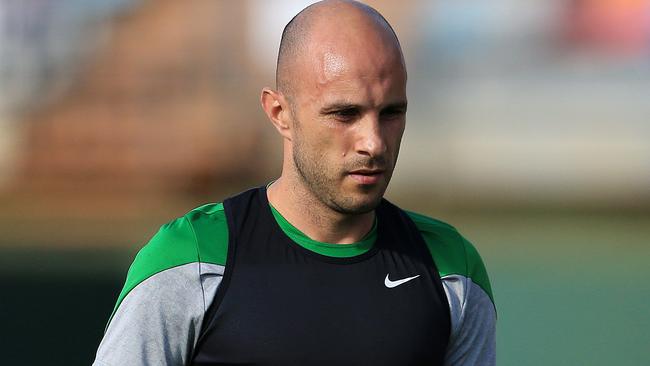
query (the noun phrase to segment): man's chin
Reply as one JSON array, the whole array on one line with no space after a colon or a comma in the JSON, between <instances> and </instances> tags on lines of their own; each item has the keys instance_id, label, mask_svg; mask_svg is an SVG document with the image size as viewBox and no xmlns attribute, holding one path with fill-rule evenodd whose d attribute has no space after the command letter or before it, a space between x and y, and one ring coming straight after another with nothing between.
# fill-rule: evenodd
<instances>
[{"instance_id":1,"label":"man's chin","mask_svg":"<svg viewBox=\"0 0 650 366\"><path fill-rule=\"evenodd\" d=\"M383 195L373 195L371 198L367 195L363 195L362 197L348 197L344 199L336 200L333 201L333 209L338 212L343 214L350 215L359 215L367 213L372 211L377 208L381 201Z\"/></svg>"}]
</instances>

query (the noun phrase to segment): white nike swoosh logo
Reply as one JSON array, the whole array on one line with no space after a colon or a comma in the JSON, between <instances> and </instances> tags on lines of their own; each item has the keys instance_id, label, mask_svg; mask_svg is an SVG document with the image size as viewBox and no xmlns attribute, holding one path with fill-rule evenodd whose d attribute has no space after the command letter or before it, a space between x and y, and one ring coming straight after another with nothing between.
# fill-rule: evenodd
<instances>
[{"instance_id":1,"label":"white nike swoosh logo","mask_svg":"<svg viewBox=\"0 0 650 366\"><path fill-rule=\"evenodd\" d=\"M384 283L387 288L393 288L412 280L420 276L421 275L418 275L394 281L389 280L389 274L387 274Z\"/></svg>"}]
</instances>

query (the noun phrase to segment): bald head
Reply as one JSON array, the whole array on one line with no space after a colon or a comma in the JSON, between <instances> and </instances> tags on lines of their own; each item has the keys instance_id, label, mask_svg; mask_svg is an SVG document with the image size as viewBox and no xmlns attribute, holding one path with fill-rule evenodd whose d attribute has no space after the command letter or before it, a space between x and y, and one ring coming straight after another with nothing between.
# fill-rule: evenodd
<instances>
[{"instance_id":1,"label":"bald head","mask_svg":"<svg viewBox=\"0 0 650 366\"><path fill-rule=\"evenodd\" d=\"M297 90L305 72L309 72L309 63L317 60L329 64L324 66L334 68L343 61L346 53L355 52L361 48L380 48L384 52L400 59L403 67L403 60L399 41L391 26L381 14L371 7L355 1L333 0L326 0L311 5L299 12L286 26L282 35L277 63L276 76L276 88L291 100L293 95Z\"/></svg>"}]
</instances>

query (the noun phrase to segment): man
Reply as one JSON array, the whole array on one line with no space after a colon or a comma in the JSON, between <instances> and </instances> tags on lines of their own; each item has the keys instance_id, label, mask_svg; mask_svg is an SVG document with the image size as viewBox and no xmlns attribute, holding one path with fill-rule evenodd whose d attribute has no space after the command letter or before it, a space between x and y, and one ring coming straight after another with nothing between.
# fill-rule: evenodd
<instances>
[{"instance_id":1,"label":"man","mask_svg":"<svg viewBox=\"0 0 650 366\"><path fill-rule=\"evenodd\" d=\"M285 142L282 175L268 186L253 189L216 204L202 206L163 226L135 258L97 354L96 365L491 365L495 363L495 310L485 269L476 250L453 227L422 215L404 212L382 198L394 169L405 124L406 106L406 70L398 39L386 20L375 10L363 4L346 1L324 1L305 8L284 29L277 65L277 90L262 89L261 106Z\"/></svg>"}]
</instances>

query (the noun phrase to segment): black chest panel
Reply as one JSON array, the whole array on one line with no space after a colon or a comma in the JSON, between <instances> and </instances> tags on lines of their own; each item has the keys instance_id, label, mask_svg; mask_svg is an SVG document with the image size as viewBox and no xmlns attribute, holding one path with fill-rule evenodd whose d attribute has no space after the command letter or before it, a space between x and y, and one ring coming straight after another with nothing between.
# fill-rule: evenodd
<instances>
[{"instance_id":1,"label":"black chest panel","mask_svg":"<svg viewBox=\"0 0 650 366\"><path fill-rule=\"evenodd\" d=\"M436 267L417 228L404 212L384 200L376 211L378 220L378 236L374 247L366 253L350 258L327 257L305 249L286 236L275 220L268 204L265 188L257 188L223 201L229 228L229 249L224 278L203 324L203 331L195 350L193 365L442 365L450 330L450 319L448 305ZM419 275L419 277L389 289L384 282L387 275L393 281Z\"/></svg>"}]
</instances>

